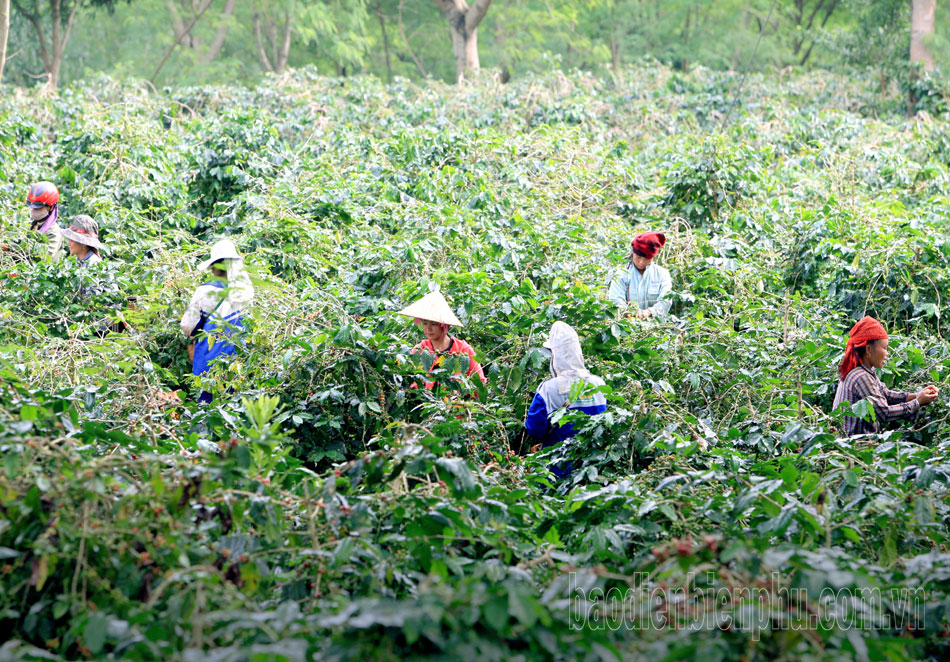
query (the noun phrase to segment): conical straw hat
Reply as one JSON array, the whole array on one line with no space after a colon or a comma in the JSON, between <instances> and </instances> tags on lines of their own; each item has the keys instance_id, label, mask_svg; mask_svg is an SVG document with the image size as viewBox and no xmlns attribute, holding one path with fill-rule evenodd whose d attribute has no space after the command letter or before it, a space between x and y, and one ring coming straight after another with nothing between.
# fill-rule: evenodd
<instances>
[{"instance_id":1,"label":"conical straw hat","mask_svg":"<svg viewBox=\"0 0 950 662\"><path fill-rule=\"evenodd\" d=\"M435 291L428 294L419 300L400 311L399 314L423 320L427 320L459 327L464 326L453 312L441 292Z\"/></svg>"},{"instance_id":2,"label":"conical straw hat","mask_svg":"<svg viewBox=\"0 0 950 662\"><path fill-rule=\"evenodd\" d=\"M242 259L233 242L228 239L222 239L213 245L211 252L211 257L207 260L201 263L196 267L201 271L206 270L213 264L219 260L226 259Z\"/></svg>"}]
</instances>

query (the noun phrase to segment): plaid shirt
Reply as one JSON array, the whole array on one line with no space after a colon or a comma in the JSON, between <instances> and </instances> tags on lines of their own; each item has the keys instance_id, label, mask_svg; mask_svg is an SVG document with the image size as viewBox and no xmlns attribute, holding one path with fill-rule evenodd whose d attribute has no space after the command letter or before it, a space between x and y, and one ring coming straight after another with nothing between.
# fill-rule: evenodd
<instances>
[{"instance_id":1,"label":"plaid shirt","mask_svg":"<svg viewBox=\"0 0 950 662\"><path fill-rule=\"evenodd\" d=\"M887 389L874 372L861 365L848 372L844 380L839 381L834 403L835 409L843 400L852 404L867 398L874 408L876 422L872 423L853 416L845 416L843 424L844 437L880 431L882 423L888 423L900 419L913 418L919 410L919 402L915 399L907 399L913 394Z\"/></svg>"}]
</instances>

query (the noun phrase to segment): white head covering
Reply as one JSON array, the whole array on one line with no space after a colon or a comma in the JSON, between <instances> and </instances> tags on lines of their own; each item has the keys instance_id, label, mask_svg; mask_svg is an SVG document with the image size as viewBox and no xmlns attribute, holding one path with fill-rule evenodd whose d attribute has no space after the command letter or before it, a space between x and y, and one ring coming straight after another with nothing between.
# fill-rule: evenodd
<instances>
[{"instance_id":1,"label":"white head covering","mask_svg":"<svg viewBox=\"0 0 950 662\"><path fill-rule=\"evenodd\" d=\"M441 292L435 291L428 294L419 300L400 311L399 314L415 318L414 322L421 325L421 320L425 320L460 327L464 326L453 312Z\"/></svg>"},{"instance_id":2,"label":"white head covering","mask_svg":"<svg viewBox=\"0 0 950 662\"><path fill-rule=\"evenodd\" d=\"M578 335L571 326L558 320L552 326L548 339L542 346L551 350L552 354L551 360L552 370L557 380L558 392L563 395L569 393L574 382L580 380L589 381L593 374L586 369Z\"/></svg>"},{"instance_id":3,"label":"white head covering","mask_svg":"<svg viewBox=\"0 0 950 662\"><path fill-rule=\"evenodd\" d=\"M198 265L198 270L207 270L211 265L219 260L242 260L241 256L238 252L233 242L228 239L222 239L215 243L211 250L211 257Z\"/></svg>"}]
</instances>

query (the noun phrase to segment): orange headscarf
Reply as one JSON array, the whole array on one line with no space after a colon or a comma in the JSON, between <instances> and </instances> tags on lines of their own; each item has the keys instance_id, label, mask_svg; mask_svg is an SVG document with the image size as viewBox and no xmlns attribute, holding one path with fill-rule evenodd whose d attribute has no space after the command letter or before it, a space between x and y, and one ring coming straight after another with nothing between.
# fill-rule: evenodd
<instances>
[{"instance_id":1,"label":"orange headscarf","mask_svg":"<svg viewBox=\"0 0 950 662\"><path fill-rule=\"evenodd\" d=\"M884 327L877 320L870 316L866 316L853 326L849 333L849 339L845 349L845 355L839 367L839 373L842 380L849 372L858 366L860 362L856 351L856 347L866 347L869 341L889 339Z\"/></svg>"}]
</instances>

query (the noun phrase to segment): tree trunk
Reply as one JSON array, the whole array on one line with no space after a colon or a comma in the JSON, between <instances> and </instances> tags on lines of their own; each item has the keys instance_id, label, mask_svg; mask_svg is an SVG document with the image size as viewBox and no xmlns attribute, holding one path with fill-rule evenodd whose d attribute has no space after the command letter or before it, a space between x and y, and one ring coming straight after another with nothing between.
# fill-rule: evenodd
<instances>
[{"instance_id":1,"label":"tree trunk","mask_svg":"<svg viewBox=\"0 0 950 662\"><path fill-rule=\"evenodd\" d=\"M188 48L192 48L192 45L190 37L186 32L185 25L172 0L166 0L166 5L171 16L173 30L175 35L179 42L183 43Z\"/></svg>"},{"instance_id":2,"label":"tree trunk","mask_svg":"<svg viewBox=\"0 0 950 662\"><path fill-rule=\"evenodd\" d=\"M420 74L424 78L428 78L428 75L412 48L408 37L405 30L405 25L402 18L403 6L403 1L400 0L397 10L398 14L398 25L400 34L406 47L406 50L416 66Z\"/></svg>"},{"instance_id":3,"label":"tree trunk","mask_svg":"<svg viewBox=\"0 0 950 662\"><path fill-rule=\"evenodd\" d=\"M461 81L475 73L480 67L477 43L477 29L493 0L477 0L470 8L465 0L433 0L449 24L456 65L457 81Z\"/></svg>"},{"instance_id":4,"label":"tree trunk","mask_svg":"<svg viewBox=\"0 0 950 662\"><path fill-rule=\"evenodd\" d=\"M259 56L263 67L266 71L280 75L285 69L288 63L293 29L293 6L287 9L279 34L277 22L268 16L264 17L266 24L262 24L262 19L255 2L253 6L252 25Z\"/></svg>"},{"instance_id":5,"label":"tree trunk","mask_svg":"<svg viewBox=\"0 0 950 662\"><path fill-rule=\"evenodd\" d=\"M60 40L61 30L61 0L50 0L51 15L52 23L51 65L47 71L48 77L47 83L50 89L54 90L57 88L59 77L59 72L61 65L61 55L57 46Z\"/></svg>"},{"instance_id":6,"label":"tree trunk","mask_svg":"<svg viewBox=\"0 0 950 662\"><path fill-rule=\"evenodd\" d=\"M205 64L211 63L218 55L223 45L229 26L230 21L235 5L235 0L227 0L225 7L222 13L223 21L219 26L211 43L206 51L199 55L199 61Z\"/></svg>"},{"instance_id":7,"label":"tree trunk","mask_svg":"<svg viewBox=\"0 0 950 662\"><path fill-rule=\"evenodd\" d=\"M53 53L52 70L50 73L49 84L51 90L57 90L60 78L60 72L71 30L78 9L80 4L79 0L75 0L70 11L65 27L65 31L61 32L59 28L61 18L60 9L60 0L51 0L51 4L57 9L53 14L53 18L55 22L53 28L53 40L52 49Z\"/></svg>"},{"instance_id":8,"label":"tree trunk","mask_svg":"<svg viewBox=\"0 0 950 662\"><path fill-rule=\"evenodd\" d=\"M450 25L458 81L471 77L480 67L477 45L477 30L470 31L464 30L464 17Z\"/></svg>"},{"instance_id":9,"label":"tree trunk","mask_svg":"<svg viewBox=\"0 0 950 662\"><path fill-rule=\"evenodd\" d=\"M934 70L934 61L926 42L927 37L934 33L936 0L912 0L911 29L910 62L922 62L924 70L929 71Z\"/></svg>"},{"instance_id":10,"label":"tree trunk","mask_svg":"<svg viewBox=\"0 0 950 662\"><path fill-rule=\"evenodd\" d=\"M10 0L0 0L0 82L2 82L2 77L5 65L8 38L10 23Z\"/></svg>"},{"instance_id":11,"label":"tree trunk","mask_svg":"<svg viewBox=\"0 0 950 662\"><path fill-rule=\"evenodd\" d=\"M293 11L291 8L286 15L283 30L283 37L277 61L276 72L278 74L283 73L287 66L289 59L289 55L291 47L293 27Z\"/></svg>"},{"instance_id":12,"label":"tree trunk","mask_svg":"<svg viewBox=\"0 0 950 662\"><path fill-rule=\"evenodd\" d=\"M271 63L267 53L262 35L261 19L256 9L252 15L252 22L254 35L262 65L265 71L273 73L276 67Z\"/></svg>"},{"instance_id":13,"label":"tree trunk","mask_svg":"<svg viewBox=\"0 0 950 662\"><path fill-rule=\"evenodd\" d=\"M620 74L621 65L620 48L619 40L616 34L612 34L610 40L611 66L613 73L616 76Z\"/></svg>"},{"instance_id":14,"label":"tree trunk","mask_svg":"<svg viewBox=\"0 0 950 662\"><path fill-rule=\"evenodd\" d=\"M217 28L210 44L205 49L200 39L190 32L198 18L204 14L215 0L186 0L181 7L186 14L191 13L193 18L187 27L176 8L174 0L165 0L171 16L172 27L176 37L175 43L182 43L195 54L196 62L203 64L208 64L215 60L222 48L229 28L235 6L235 0L227 0L219 18L221 22Z\"/></svg>"},{"instance_id":15,"label":"tree trunk","mask_svg":"<svg viewBox=\"0 0 950 662\"><path fill-rule=\"evenodd\" d=\"M213 0L208 0L201 9L192 19L186 28L183 24L180 31L175 26L176 35L176 39L167 51L153 73L149 80L154 84L157 77L163 67L179 43L189 37L191 30L204 13L210 7Z\"/></svg>"},{"instance_id":16,"label":"tree trunk","mask_svg":"<svg viewBox=\"0 0 950 662\"><path fill-rule=\"evenodd\" d=\"M392 83L392 72L390 46L388 36L385 18L382 9L381 3L376 5L376 12L379 19L384 50L385 62L387 73L387 82Z\"/></svg>"}]
</instances>

